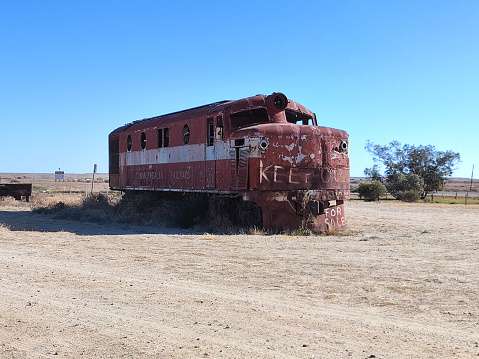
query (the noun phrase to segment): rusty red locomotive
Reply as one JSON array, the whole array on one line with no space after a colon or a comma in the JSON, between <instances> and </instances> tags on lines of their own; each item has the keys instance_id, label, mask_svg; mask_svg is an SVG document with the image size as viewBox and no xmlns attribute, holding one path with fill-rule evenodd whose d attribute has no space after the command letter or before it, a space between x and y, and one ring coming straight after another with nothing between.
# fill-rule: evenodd
<instances>
[{"instance_id":1,"label":"rusty red locomotive","mask_svg":"<svg viewBox=\"0 0 479 359\"><path fill-rule=\"evenodd\" d=\"M123 191L155 191L159 193L201 193L207 196L224 196L240 198L242 202L256 204L261 210L262 225L266 228L278 229L295 228L305 224L316 233L332 227L345 228L344 200L349 198L349 136L345 131L318 126L315 114L296 102L289 100L283 93L274 93L268 96L260 95L234 101L223 101L164 115L136 121L114 130L109 136L109 175L111 188Z\"/></svg>"}]
</instances>

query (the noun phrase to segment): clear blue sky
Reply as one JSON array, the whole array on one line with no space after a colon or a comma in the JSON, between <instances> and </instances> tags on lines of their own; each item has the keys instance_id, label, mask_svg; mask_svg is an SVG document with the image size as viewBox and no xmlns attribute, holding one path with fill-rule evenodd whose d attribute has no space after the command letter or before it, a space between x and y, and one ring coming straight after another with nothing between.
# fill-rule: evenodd
<instances>
[{"instance_id":1,"label":"clear blue sky","mask_svg":"<svg viewBox=\"0 0 479 359\"><path fill-rule=\"evenodd\" d=\"M461 153L462 162L454 177L470 177L473 163L479 173L479 1L403 1L370 0L366 1L207 1L97 1L44 1L0 0L0 126L2 146L0 172L52 172L60 168L68 173L89 173L97 162L99 172L108 172L107 136L114 129L131 121L227 99L233 100L259 94L281 92L316 113L321 125L343 129L350 133L351 176L363 176L363 169L372 165L372 157L363 149L367 139L379 144L386 144L393 140L414 145L435 145L437 150L451 150Z\"/></svg>"}]
</instances>

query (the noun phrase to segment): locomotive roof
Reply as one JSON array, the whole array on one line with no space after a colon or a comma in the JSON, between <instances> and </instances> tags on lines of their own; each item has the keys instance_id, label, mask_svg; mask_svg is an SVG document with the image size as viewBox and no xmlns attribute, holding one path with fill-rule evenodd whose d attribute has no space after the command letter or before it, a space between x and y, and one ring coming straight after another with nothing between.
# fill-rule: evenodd
<instances>
[{"instance_id":1,"label":"locomotive roof","mask_svg":"<svg viewBox=\"0 0 479 359\"><path fill-rule=\"evenodd\" d=\"M156 120L159 120L163 118L167 118L169 119L181 117L181 115L187 114L190 115L196 112L203 112L207 113L218 107L218 106L233 102L235 101L227 100L223 100L225 101L221 101L208 104L187 109L166 114L143 119L134 121L130 123L124 125L112 131L112 133L119 132L128 128L138 123Z\"/></svg>"},{"instance_id":2,"label":"locomotive roof","mask_svg":"<svg viewBox=\"0 0 479 359\"><path fill-rule=\"evenodd\" d=\"M220 111L227 107L235 107L240 104L243 105L262 102L269 96L263 95L258 95L237 100L226 100L212 103L179 111L144 119L134 121L118 128L114 130L111 134L118 132L120 132L132 127L144 128L147 122L150 127L154 122L167 121L176 121L181 120L186 117L206 115ZM293 107L298 107L303 109L307 112L310 112L306 108L288 99L290 103L296 105Z\"/></svg>"}]
</instances>

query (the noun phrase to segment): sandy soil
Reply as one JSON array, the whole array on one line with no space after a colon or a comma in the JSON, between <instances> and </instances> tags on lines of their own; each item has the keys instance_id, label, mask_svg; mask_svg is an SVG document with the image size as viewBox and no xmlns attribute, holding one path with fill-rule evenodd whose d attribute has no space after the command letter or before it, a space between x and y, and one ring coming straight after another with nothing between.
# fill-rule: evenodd
<instances>
[{"instance_id":1,"label":"sandy soil","mask_svg":"<svg viewBox=\"0 0 479 359\"><path fill-rule=\"evenodd\" d=\"M471 358L479 356L479 241L478 226L479 206L407 204L393 202L371 203L353 201L346 204L350 235L310 237L196 234L169 229L137 228L119 228L57 220L31 213L27 204L0 204L0 358L388 358Z\"/></svg>"}]
</instances>

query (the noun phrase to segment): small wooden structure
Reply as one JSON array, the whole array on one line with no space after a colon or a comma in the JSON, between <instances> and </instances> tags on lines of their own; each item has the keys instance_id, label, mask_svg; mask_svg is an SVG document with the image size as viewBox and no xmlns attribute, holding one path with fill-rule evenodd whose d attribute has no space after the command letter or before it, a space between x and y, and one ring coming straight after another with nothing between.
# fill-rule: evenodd
<instances>
[{"instance_id":1,"label":"small wooden structure","mask_svg":"<svg viewBox=\"0 0 479 359\"><path fill-rule=\"evenodd\" d=\"M17 200L21 200L24 196L27 203L29 199L32 194L32 183L9 183L3 184L3 182L0 186L0 196L10 196L15 198Z\"/></svg>"}]
</instances>

